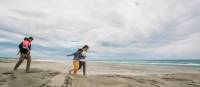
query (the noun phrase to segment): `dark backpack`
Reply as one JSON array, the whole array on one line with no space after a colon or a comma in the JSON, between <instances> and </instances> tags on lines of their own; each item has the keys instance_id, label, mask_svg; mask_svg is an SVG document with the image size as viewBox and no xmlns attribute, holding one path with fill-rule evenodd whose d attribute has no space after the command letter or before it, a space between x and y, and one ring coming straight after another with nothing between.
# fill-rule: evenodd
<instances>
[{"instance_id":1,"label":"dark backpack","mask_svg":"<svg viewBox=\"0 0 200 87\"><path fill-rule=\"evenodd\" d=\"M23 46L23 42L21 42L18 46L19 50L22 50L23 49L22 44Z\"/></svg>"}]
</instances>

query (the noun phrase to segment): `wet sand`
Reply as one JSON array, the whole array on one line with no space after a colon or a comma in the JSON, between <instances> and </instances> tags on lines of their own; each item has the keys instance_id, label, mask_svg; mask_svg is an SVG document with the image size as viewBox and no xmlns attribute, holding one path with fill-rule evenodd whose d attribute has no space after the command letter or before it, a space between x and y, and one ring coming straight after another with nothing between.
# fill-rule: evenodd
<instances>
[{"instance_id":1,"label":"wet sand","mask_svg":"<svg viewBox=\"0 0 200 87\"><path fill-rule=\"evenodd\" d=\"M87 69L87 75L86 77L82 76L82 70L79 71L77 77L74 77L67 74L67 72L70 68L71 64L70 61L59 60L51 60L53 61L47 60L33 60L31 64L31 68L29 73L26 73L25 70L26 61L21 65L17 71L12 71L12 69L16 63L17 59L13 59L15 60L0 60L0 87L200 87L200 68L186 67L165 66L147 65L125 64L111 64L91 62L88 62Z\"/></svg>"}]
</instances>

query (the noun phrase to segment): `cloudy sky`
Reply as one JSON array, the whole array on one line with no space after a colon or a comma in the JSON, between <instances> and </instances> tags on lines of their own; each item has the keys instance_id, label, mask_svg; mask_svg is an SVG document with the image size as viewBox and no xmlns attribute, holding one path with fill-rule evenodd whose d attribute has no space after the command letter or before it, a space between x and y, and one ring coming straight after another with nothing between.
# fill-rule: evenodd
<instances>
[{"instance_id":1,"label":"cloudy sky","mask_svg":"<svg viewBox=\"0 0 200 87\"><path fill-rule=\"evenodd\" d=\"M78 48L79 48L86 44L90 45L89 56L90 59L200 59L200 20L200 0L0 0L0 56L12 57L16 57L17 50L17 46L25 36L33 36L35 39L32 44L32 56L36 58L66 58L65 54L73 52Z\"/></svg>"}]
</instances>

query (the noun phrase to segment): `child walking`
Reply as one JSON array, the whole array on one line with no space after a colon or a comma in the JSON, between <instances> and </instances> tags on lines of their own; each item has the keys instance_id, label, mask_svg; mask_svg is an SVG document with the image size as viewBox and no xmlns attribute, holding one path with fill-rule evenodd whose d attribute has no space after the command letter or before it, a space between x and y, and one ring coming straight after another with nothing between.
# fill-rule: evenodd
<instances>
[{"instance_id":1,"label":"child walking","mask_svg":"<svg viewBox=\"0 0 200 87\"><path fill-rule=\"evenodd\" d=\"M73 71L73 74L75 77L79 68L79 61L82 56L82 54L80 54L84 51L82 49L78 49L77 52L76 52L72 54L66 55L69 56L74 56L72 63L73 67L73 68L69 70L69 74L72 74Z\"/></svg>"}]
</instances>

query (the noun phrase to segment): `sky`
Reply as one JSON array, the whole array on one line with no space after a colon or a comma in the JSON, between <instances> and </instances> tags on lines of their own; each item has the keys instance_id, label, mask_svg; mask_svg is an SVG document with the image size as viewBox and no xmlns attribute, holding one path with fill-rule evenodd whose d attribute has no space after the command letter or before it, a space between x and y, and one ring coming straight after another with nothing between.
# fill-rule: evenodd
<instances>
[{"instance_id":1,"label":"sky","mask_svg":"<svg viewBox=\"0 0 200 87\"><path fill-rule=\"evenodd\" d=\"M17 57L18 45L26 35L34 37L34 41L32 43L32 58L42 58L67 59L66 54L72 53L86 44L90 47L88 54L88 59L200 59L200 20L200 0L0 0L0 56L7 57Z\"/></svg>"}]
</instances>

